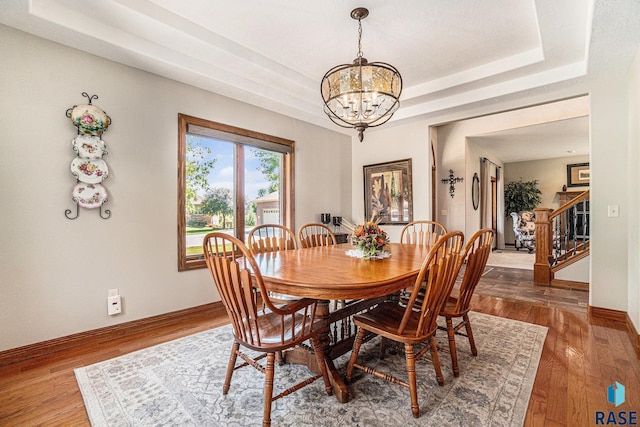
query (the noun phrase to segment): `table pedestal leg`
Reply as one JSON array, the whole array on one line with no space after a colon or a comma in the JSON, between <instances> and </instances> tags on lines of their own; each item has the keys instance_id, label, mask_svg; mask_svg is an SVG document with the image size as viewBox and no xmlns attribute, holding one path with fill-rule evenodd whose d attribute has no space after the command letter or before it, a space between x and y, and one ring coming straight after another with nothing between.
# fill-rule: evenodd
<instances>
[{"instance_id":1,"label":"table pedestal leg","mask_svg":"<svg viewBox=\"0 0 640 427\"><path fill-rule=\"evenodd\" d=\"M319 341L324 354L326 366L334 394L340 403L347 403L349 399L348 389L338 369L336 368L331 355L335 352L331 345L329 315L329 301L324 301L320 300L318 304L316 314L318 318L323 319L327 322L327 326L319 335ZM312 349L307 346L299 346L283 352L283 359L287 363L306 365L312 372L317 374L321 372L317 364L317 360Z\"/></svg>"},{"instance_id":2,"label":"table pedestal leg","mask_svg":"<svg viewBox=\"0 0 640 427\"><path fill-rule=\"evenodd\" d=\"M329 319L329 300L323 300L318 303L316 314L317 317L327 320L327 324L325 329L319 336L321 346L325 356L325 361L332 386L334 395L342 403L348 402L349 398L348 388L343 379L340 373L335 366L330 356L331 350L331 345L330 332L328 319Z\"/></svg>"}]
</instances>

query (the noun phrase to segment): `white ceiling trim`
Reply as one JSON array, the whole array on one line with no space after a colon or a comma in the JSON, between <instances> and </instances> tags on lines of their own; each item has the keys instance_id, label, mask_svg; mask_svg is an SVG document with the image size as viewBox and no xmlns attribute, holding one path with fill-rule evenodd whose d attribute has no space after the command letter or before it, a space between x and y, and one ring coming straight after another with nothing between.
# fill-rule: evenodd
<instances>
[{"instance_id":1,"label":"white ceiling trim","mask_svg":"<svg viewBox=\"0 0 640 427\"><path fill-rule=\"evenodd\" d=\"M336 127L324 114L319 90L322 74L333 65L347 62L354 53L357 26L347 13L355 6L367 6L372 13L363 23L363 50L372 57L381 57L401 70L404 86L400 107L392 121L408 120L425 116L447 118L452 110L460 117L484 114L481 110L513 108L513 100L525 92L527 97L537 104L560 90L560 98L584 94L585 83L593 76L624 70L618 62L637 38L638 9L634 2L618 0L484 0L476 2L442 2L438 0L403 0L399 2L340 0L299 0L292 2L285 0L227 2L223 0L98 0L5 0L0 3L0 22L31 33L102 57L339 132L353 135L353 130Z\"/></svg>"},{"instance_id":2,"label":"white ceiling trim","mask_svg":"<svg viewBox=\"0 0 640 427\"><path fill-rule=\"evenodd\" d=\"M485 64L481 66L470 69L460 72L451 74L442 78L419 84L406 88L403 92L402 100L408 100L422 96L476 81L540 62L544 61L544 56L542 48L536 48L525 52Z\"/></svg>"},{"instance_id":3,"label":"white ceiling trim","mask_svg":"<svg viewBox=\"0 0 640 427\"><path fill-rule=\"evenodd\" d=\"M211 28L206 28L149 0L84 0L81 8L76 0L29 0L29 14L77 35L71 44L75 47L234 98L340 131L324 115L319 94L319 81L221 35ZM545 62L552 56L548 51L558 50L563 41L546 37L558 24L558 7L552 8L535 2L533 20L536 25L539 46L426 82L405 82L401 103L407 103L398 110L393 120L406 119L444 109L459 107L480 101L544 86L584 75L586 59L545 70ZM533 74L515 78L511 73L528 69L538 70ZM96 40L101 41L104 51L91 51ZM217 6L222 11L225 7L220 2ZM582 35L587 46L588 35Z\"/></svg>"},{"instance_id":4,"label":"white ceiling trim","mask_svg":"<svg viewBox=\"0 0 640 427\"><path fill-rule=\"evenodd\" d=\"M489 86L446 97L412 106L406 106L395 113L391 120L399 120L411 117L432 113L438 111L470 104L490 98L497 97L514 93L537 88L580 77L586 75L586 66L585 62L579 62L554 69Z\"/></svg>"}]
</instances>

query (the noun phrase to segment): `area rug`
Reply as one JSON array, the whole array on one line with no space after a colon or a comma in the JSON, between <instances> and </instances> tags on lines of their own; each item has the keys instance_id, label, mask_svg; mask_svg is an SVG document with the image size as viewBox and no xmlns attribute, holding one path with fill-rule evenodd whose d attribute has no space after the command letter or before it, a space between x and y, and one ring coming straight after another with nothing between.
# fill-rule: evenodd
<instances>
[{"instance_id":1,"label":"area rug","mask_svg":"<svg viewBox=\"0 0 640 427\"><path fill-rule=\"evenodd\" d=\"M441 351L440 356L446 386L438 386L431 360L421 360L416 363L420 418L414 419L411 414L409 392L407 388L362 373L355 375L350 388L351 400L344 405L326 394L321 380L274 402L272 409L272 425L277 426L517 426L523 425L547 329L540 326L474 312L470 314L479 355L472 358L466 338L457 337L460 375L457 379L452 375L450 355ZM95 426L261 426L263 402L263 376L252 368L244 368L235 372L229 393L223 397L222 389L232 338L230 326L224 326L75 370L90 421ZM378 360L379 338L365 344L361 352L367 364L374 364L402 378L406 378L404 357L402 353L388 355L382 360ZM274 394L288 387L308 372L306 367L288 364L276 367ZM447 335L444 331L437 336L439 348L447 348ZM348 354L336 360L336 365L343 371L348 360Z\"/></svg>"},{"instance_id":2,"label":"area rug","mask_svg":"<svg viewBox=\"0 0 640 427\"><path fill-rule=\"evenodd\" d=\"M529 253L525 248L519 251L513 250L495 250L490 253L487 263L488 266L533 270L535 262L535 253Z\"/></svg>"}]
</instances>

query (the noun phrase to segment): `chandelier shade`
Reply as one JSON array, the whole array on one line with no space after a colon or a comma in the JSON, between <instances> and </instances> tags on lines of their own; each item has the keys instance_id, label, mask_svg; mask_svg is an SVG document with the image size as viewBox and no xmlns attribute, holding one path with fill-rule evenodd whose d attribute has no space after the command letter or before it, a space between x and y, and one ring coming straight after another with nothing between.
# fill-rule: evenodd
<instances>
[{"instance_id":1,"label":"chandelier shade","mask_svg":"<svg viewBox=\"0 0 640 427\"><path fill-rule=\"evenodd\" d=\"M324 103L324 111L333 122L341 127L354 128L358 131L359 140L363 141L363 133L367 128L381 125L388 121L399 107L399 99L402 89L402 78L398 70L392 65L381 62L374 62L370 63L362 56L361 45L361 20L368 15L368 11L362 7L351 11L352 18L358 19L359 25L358 55L352 64L345 64L334 67L325 74L321 83L321 92Z\"/></svg>"}]
</instances>

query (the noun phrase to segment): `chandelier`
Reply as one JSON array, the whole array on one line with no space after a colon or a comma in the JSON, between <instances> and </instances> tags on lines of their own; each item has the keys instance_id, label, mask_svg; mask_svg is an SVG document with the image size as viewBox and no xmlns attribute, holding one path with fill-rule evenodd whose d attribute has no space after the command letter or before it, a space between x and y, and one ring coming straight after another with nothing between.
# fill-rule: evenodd
<instances>
[{"instance_id":1,"label":"chandelier","mask_svg":"<svg viewBox=\"0 0 640 427\"><path fill-rule=\"evenodd\" d=\"M357 8L352 10L350 16L358 21L358 53L352 64L345 64L334 67L325 74L321 83L321 91L324 103L324 111L334 123L342 127L357 129L359 141L363 141L363 133L367 128L382 125L390 119L399 106L399 99L402 89L402 78L398 70L390 64L379 62L370 63L363 56L361 45L362 33L361 20L367 17L370 12L365 8Z\"/></svg>"}]
</instances>

